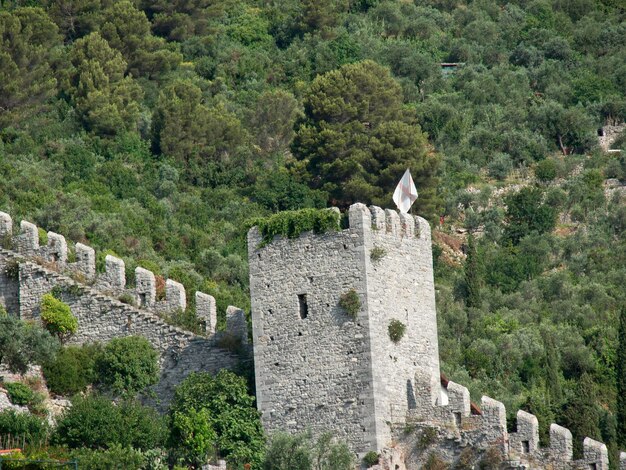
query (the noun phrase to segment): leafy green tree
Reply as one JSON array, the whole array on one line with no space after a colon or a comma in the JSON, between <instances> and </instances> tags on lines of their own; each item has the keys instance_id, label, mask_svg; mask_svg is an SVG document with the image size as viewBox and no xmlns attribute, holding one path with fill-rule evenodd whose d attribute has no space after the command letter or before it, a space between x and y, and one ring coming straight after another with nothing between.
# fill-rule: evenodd
<instances>
[{"instance_id":1,"label":"leafy green tree","mask_svg":"<svg viewBox=\"0 0 626 470\"><path fill-rule=\"evenodd\" d=\"M25 441L30 444L35 444L42 445L50 434L50 426L46 419L29 413L24 413L13 410L5 410L0 413L0 435L6 436L9 435L24 437Z\"/></svg>"},{"instance_id":2,"label":"leafy green tree","mask_svg":"<svg viewBox=\"0 0 626 470\"><path fill-rule=\"evenodd\" d=\"M59 345L58 340L50 335L49 333L38 325L24 322L14 317L5 315L0 315L0 363L4 363L11 371L18 373L25 373L30 364L40 364L45 360L54 357L58 349Z\"/></svg>"},{"instance_id":3,"label":"leafy green tree","mask_svg":"<svg viewBox=\"0 0 626 470\"><path fill-rule=\"evenodd\" d=\"M152 36L150 28L150 23L143 12L139 10L129 1L122 1L113 4L103 12L102 23L100 29L100 34L108 43L110 47L119 51L127 63L127 72L136 77L141 76L155 77L174 69L182 60L181 54L177 52L175 46L166 44L163 39Z\"/></svg>"},{"instance_id":4,"label":"leafy green tree","mask_svg":"<svg viewBox=\"0 0 626 470\"><path fill-rule=\"evenodd\" d=\"M42 368L48 389L53 393L60 395L70 396L83 391L97 379L94 368L96 359L102 348L98 345L84 345L82 346L69 346L62 348L54 358L50 358L42 364Z\"/></svg>"},{"instance_id":5,"label":"leafy green tree","mask_svg":"<svg viewBox=\"0 0 626 470\"><path fill-rule=\"evenodd\" d=\"M305 98L305 111L307 120L299 126L293 148L297 157L305 163L313 189L322 189L330 194L331 203L344 207L354 202L375 203L388 206L395 186L408 166L411 170L421 197L416 202L418 211L430 215L434 212L437 201L435 175L439 161L438 156L431 151L424 135L417 124L408 118L402 107L402 96L399 84L392 78L387 69L371 61L365 61L360 63L347 65L316 78Z\"/></svg>"},{"instance_id":6,"label":"leafy green tree","mask_svg":"<svg viewBox=\"0 0 626 470\"><path fill-rule=\"evenodd\" d=\"M11 11L0 11L0 128L21 123L44 109L48 99L54 95L57 83L51 66L57 46L61 44L58 29L41 8L17 8Z\"/></svg>"},{"instance_id":7,"label":"leafy green tree","mask_svg":"<svg viewBox=\"0 0 626 470\"><path fill-rule=\"evenodd\" d=\"M271 439L263 463L263 470L289 470L293 469L304 470L352 470L355 464L353 455L345 443L335 442L331 433L323 433L316 442L312 442L311 436L306 434L291 435L277 432Z\"/></svg>"},{"instance_id":8,"label":"leafy green tree","mask_svg":"<svg viewBox=\"0 0 626 470\"><path fill-rule=\"evenodd\" d=\"M545 136L550 141L557 145L561 152L565 155L573 151L580 153L591 148L594 143L593 132L594 126L592 121L584 110L578 107L566 108L557 102L548 100L540 105L531 109L531 125Z\"/></svg>"},{"instance_id":9,"label":"leafy green tree","mask_svg":"<svg viewBox=\"0 0 626 470\"><path fill-rule=\"evenodd\" d=\"M572 397L565 406L563 413L564 424L573 434L574 458L581 458L583 454L582 444L585 437L589 437L597 440L601 440L600 433L600 414L596 404L597 394L597 388L592 377L588 374L583 374L576 386Z\"/></svg>"},{"instance_id":10,"label":"leafy green tree","mask_svg":"<svg viewBox=\"0 0 626 470\"><path fill-rule=\"evenodd\" d=\"M204 461L210 448L216 448L218 453L233 465L241 465L245 464L260 465L264 447L264 438L258 412L254 405L254 397L248 394L246 383L244 379L227 370L222 370L215 376L205 373L192 373L177 387L169 412L171 434L170 438L175 454L191 464L196 464Z\"/></svg>"},{"instance_id":11,"label":"leafy green tree","mask_svg":"<svg viewBox=\"0 0 626 470\"><path fill-rule=\"evenodd\" d=\"M47 0L48 13L50 17L58 26L67 41L72 41L88 34L96 30L101 20L101 11L102 4L101 0Z\"/></svg>"},{"instance_id":12,"label":"leafy green tree","mask_svg":"<svg viewBox=\"0 0 626 470\"><path fill-rule=\"evenodd\" d=\"M58 420L54 441L72 448L108 449L117 445L145 450L155 448L163 445L167 432L164 420L154 409L132 401L126 401L116 404L104 396L92 395L84 397L77 395L72 401L72 406Z\"/></svg>"},{"instance_id":13,"label":"leafy green tree","mask_svg":"<svg viewBox=\"0 0 626 470\"><path fill-rule=\"evenodd\" d=\"M69 306L60 300L56 299L52 294L46 294L42 297L40 309L42 320L46 329L52 334L58 337L61 342L65 342L69 337L77 332L78 328L78 319L72 314Z\"/></svg>"},{"instance_id":14,"label":"leafy green tree","mask_svg":"<svg viewBox=\"0 0 626 470\"><path fill-rule=\"evenodd\" d=\"M470 234L467 240L467 255L464 266L465 285L466 293L466 306L469 308L480 308L482 303L481 298L482 269L476 247L475 243L474 236Z\"/></svg>"},{"instance_id":15,"label":"leafy green tree","mask_svg":"<svg viewBox=\"0 0 626 470\"><path fill-rule=\"evenodd\" d=\"M617 405L616 409L617 427L617 442L622 447L626 446L626 309L623 308L619 313L618 345L617 352L616 370L617 386Z\"/></svg>"},{"instance_id":16,"label":"leafy green tree","mask_svg":"<svg viewBox=\"0 0 626 470\"><path fill-rule=\"evenodd\" d=\"M505 230L505 234L507 239L516 245L524 236L534 233L542 234L550 231L555 227L557 214L554 208L543 202L543 192L537 188L525 187L516 193L505 197L505 201L507 206L506 215L507 226Z\"/></svg>"},{"instance_id":17,"label":"leafy green tree","mask_svg":"<svg viewBox=\"0 0 626 470\"><path fill-rule=\"evenodd\" d=\"M124 76L127 65L120 53L111 47L99 33L95 32L78 40L74 43L70 52L71 69L68 74L67 92L86 128L101 136L111 136L123 131L136 130L140 111L139 102L142 97L141 87L129 76Z\"/></svg>"},{"instance_id":18,"label":"leafy green tree","mask_svg":"<svg viewBox=\"0 0 626 470\"><path fill-rule=\"evenodd\" d=\"M238 149L246 140L247 136L238 118L222 106L208 107L203 104L201 89L188 80L178 80L161 92L153 119L152 130L154 151L173 158L182 164L188 177L192 182L202 184L214 184L219 178L219 174L238 167Z\"/></svg>"},{"instance_id":19,"label":"leafy green tree","mask_svg":"<svg viewBox=\"0 0 626 470\"><path fill-rule=\"evenodd\" d=\"M138 336L130 336L111 340L104 348L101 354L97 357L95 367L101 384L115 393L127 397L132 397L146 388L158 382L159 376L158 353L146 338Z\"/></svg>"}]
</instances>

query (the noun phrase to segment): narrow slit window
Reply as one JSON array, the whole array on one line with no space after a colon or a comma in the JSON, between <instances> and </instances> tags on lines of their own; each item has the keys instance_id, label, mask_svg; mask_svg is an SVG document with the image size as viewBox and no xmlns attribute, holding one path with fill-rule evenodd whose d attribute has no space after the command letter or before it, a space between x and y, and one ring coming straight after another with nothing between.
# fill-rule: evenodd
<instances>
[{"instance_id":1,"label":"narrow slit window","mask_svg":"<svg viewBox=\"0 0 626 470\"><path fill-rule=\"evenodd\" d=\"M522 449L523 453L530 453L530 442L526 440L525 440L523 441L522 442Z\"/></svg>"},{"instance_id":2,"label":"narrow slit window","mask_svg":"<svg viewBox=\"0 0 626 470\"><path fill-rule=\"evenodd\" d=\"M303 319L307 318L308 314L308 310L307 295L305 294L300 294L298 295L299 307L299 314L301 319Z\"/></svg>"}]
</instances>

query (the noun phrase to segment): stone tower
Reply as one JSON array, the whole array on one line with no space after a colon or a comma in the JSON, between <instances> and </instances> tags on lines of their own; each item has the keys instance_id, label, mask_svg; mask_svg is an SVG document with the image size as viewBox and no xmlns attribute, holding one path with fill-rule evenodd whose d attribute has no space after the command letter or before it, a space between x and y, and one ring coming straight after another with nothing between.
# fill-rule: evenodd
<instances>
[{"instance_id":1,"label":"stone tower","mask_svg":"<svg viewBox=\"0 0 626 470\"><path fill-rule=\"evenodd\" d=\"M390 424L404 424L408 412L420 403L428 406L439 404L440 378L430 229L425 219L355 203L349 210L349 229L323 234L304 233L297 239L277 238L266 246L260 247L261 236L255 227L248 234L255 368L258 405L266 430L295 432L310 429L315 435L330 429L359 453L382 449L391 439ZM361 307L355 319L339 305L341 296L352 289L359 295ZM404 336L395 344L390 338L388 328L393 318L407 326Z\"/></svg>"}]
</instances>

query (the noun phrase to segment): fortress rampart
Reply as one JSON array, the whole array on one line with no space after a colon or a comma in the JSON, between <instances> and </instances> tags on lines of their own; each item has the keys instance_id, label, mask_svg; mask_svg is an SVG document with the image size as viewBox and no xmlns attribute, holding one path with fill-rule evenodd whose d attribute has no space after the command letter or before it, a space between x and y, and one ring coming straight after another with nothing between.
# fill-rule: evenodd
<instances>
[{"instance_id":1,"label":"fortress rampart","mask_svg":"<svg viewBox=\"0 0 626 470\"><path fill-rule=\"evenodd\" d=\"M74 261L69 263L68 244L63 236L52 232L47 233L47 245L39 246L39 229L32 223L21 221L18 232L14 233L13 221L8 214L0 212L0 239L4 248L0 249L0 302L8 312L26 320L37 320L40 316L41 296L52 291L70 306L79 323L79 331L71 338L70 343L106 342L114 338L132 335L145 336L160 353L161 379L155 390L164 407L167 403L175 386L191 372L204 371L215 373L223 368L235 368L241 357L232 350L234 346L242 345L245 352L248 342L247 324L243 310L231 306L226 311L226 331L216 331L217 316L215 299L209 294L195 292L196 315L205 325L205 336L200 336L169 324L157 315L185 310L187 303L185 289L180 283L169 279L165 281L165 299L157 300L156 277L152 272L140 267L135 270L135 287L127 287L124 261L111 255L105 256L105 273L97 274L95 250L78 242L74 248Z\"/></svg>"},{"instance_id":2,"label":"fortress rampart","mask_svg":"<svg viewBox=\"0 0 626 470\"><path fill-rule=\"evenodd\" d=\"M349 210L349 228L323 234L304 233L294 240L278 237L265 246L257 228L251 229L248 235L254 349L258 404L266 430L310 431L316 434L331 430L361 455L368 451L392 447L403 440L407 429L429 430L436 435L421 452L410 452L399 461L387 461L378 468L422 468L430 452L436 452L447 462L459 463L469 451L476 456L494 451L502 461L499 468L574 469L608 469L608 452L605 445L590 438L584 440L584 457L574 461L571 431L556 424L551 425L549 447L540 449L537 417L523 411L517 411L517 431L508 433L505 405L489 397L482 397L480 408L471 404L468 388L440 378L430 227L423 218L355 203ZM360 300L360 311L352 319L341 305L342 294L354 289ZM398 320L407 327L400 341L394 342L387 331L392 320ZM626 453L621 453L620 470L626 470Z\"/></svg>"}]
</instances>

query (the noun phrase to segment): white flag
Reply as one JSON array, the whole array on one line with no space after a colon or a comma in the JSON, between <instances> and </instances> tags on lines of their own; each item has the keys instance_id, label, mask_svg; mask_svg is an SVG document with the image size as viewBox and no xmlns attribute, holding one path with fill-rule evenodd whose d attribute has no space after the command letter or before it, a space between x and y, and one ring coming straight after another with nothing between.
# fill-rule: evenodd
<instances>
[{"instance_id":1,"label":"white flag","mask_svg":"<svg viewBox=\"0 0 626 470\"><path fill-rule=\"evenodd\" d=\"M407 213L414 202L418 197L417 190L409 170L408 168L402 177L393 194L393 200L399 209L401 213Z\"/></svg>"}]
</instances>

